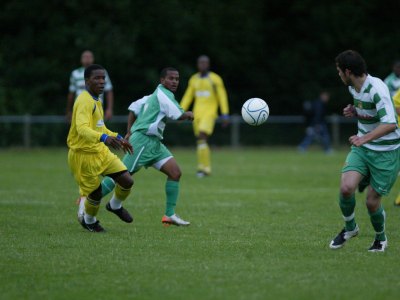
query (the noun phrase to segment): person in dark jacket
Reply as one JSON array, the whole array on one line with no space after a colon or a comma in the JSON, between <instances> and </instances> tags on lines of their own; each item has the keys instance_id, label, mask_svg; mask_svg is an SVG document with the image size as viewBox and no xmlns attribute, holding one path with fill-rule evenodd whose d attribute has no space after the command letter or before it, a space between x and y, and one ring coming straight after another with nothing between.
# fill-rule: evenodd
<instances>
[{"instance_id":1,"label":"person in dark jacket","mask_svg":"<svg viewBox=\"0 0 400 300\"><path fill-rule=\"evenodd\" d=\"M319 98L313 101L309 101L304 103L304 108L306 120L306 134L302 141L298 147L299 151L303 152L307 151L308 147L315 141L320 142L323 148L326 153L330 153L332 152L330 136L325 118L326 116L326 106L330 99L330 95L327 91L322 91L319 96Z\"/></svg>"}]
</instances>

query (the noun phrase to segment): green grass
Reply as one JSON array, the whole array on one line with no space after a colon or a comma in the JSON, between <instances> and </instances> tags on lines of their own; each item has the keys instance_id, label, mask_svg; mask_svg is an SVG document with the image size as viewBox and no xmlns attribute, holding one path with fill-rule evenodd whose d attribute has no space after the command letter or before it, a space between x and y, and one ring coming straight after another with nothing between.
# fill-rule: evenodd
<instances>
[{"instance_id":1,"label":"green grass","mask_svg":"<svg viewBox=\"0 0 400 300\"><path fill-rule=\"evenodd\" d=\"M364 203L364 195L357 195L356 218L361 228L360 235L351 241L341 250L333 251L328 248L329 241L343 226L337 202L339 175L346 153L340 151L328 157L319 152L311 152L304 155L286 149L245 149L240 151L218 150L213 152L214 172L212 177L200 180L195 177L195 151L176 149L174 153L184 173L177 213L193 222L189 228L163 227L160 222L164 207L164 176L151 169L141 171L135 178L135 190L124 206L136 215L134 224L124 224L102 207L98 216L108 233L94 234L84 231L77 222L74 201L77 196L77 188L67 166L66 150L0 151L0 299L337 299L398 299L400 287L400 217L400 209L393 207L392 203L400 187L398 182L392 192L384 201L388 217L387 228L389 247L385 253L375 254L366 251L374 237Z\"/></svg>"}]
</instances>

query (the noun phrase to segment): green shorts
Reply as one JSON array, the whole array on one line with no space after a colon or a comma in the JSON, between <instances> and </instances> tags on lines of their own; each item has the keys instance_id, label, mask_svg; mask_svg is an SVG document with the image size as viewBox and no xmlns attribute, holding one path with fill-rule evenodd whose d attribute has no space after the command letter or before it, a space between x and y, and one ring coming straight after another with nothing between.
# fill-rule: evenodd
<instances>
[{"instance_id":1,"label":"green shorts","mask_svg":"<svg viewBox=\"0 0 400 300\"><path fill-rule=\"evenodd\" d=\"M345 164L342 170L342 173L350 171L356 171L364 176L361 184L370 185L378 193L381 195L387 195L390 191L396 180L400 169L400 148L392 151L382 151L382 152L370 150L366 148L352 146L351 150L346 159Z\"/></svg>"},{"instance_id":2,"label":"green shorts","mask_svg":"<svg viewBox=\"0 0 400 300\"><path fill-rule=\"evenodd\" d=\"M169 159L173 157L171 153L161 141L157 137L145 135L140 132L134 132L129 139L130 144L134 147L134 154L126 154L122 160L125 165L130 173L136 173L142 167L146 167L152 166L159 170Z\"/></svg>"}]
</instances>

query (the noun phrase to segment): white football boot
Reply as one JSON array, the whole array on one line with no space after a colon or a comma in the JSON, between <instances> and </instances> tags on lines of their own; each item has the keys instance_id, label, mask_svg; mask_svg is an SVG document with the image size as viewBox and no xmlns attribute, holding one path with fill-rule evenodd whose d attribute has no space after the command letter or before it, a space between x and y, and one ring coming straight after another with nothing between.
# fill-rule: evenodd
<instances>
[{"instance_id":1,"label":"white football boot","mask_svg":"<svg viewBox=\"0 0 400 300\"><path fill-rule=\"evenodd\" d=\"M162 218L162 222L164 225L165 226L173 225L180 226L186 226L190 225L190 222L184 220L179 217L179 216L175 214L169 217L165 215Z\"/></svg>"}]
</instances>

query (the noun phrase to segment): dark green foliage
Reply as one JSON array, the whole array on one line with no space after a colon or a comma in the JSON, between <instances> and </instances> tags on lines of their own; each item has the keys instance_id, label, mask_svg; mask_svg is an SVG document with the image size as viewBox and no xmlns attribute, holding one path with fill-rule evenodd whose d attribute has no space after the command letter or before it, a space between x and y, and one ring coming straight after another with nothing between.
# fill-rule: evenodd
<instances>
[{"instance_id":1,"label":"dark green foliage","mask_svg":"<svg viewBox=\"0 0 400 300\"><path fill-rule=\"evenodd\" d=\"M116 100L116 114L125 113L128 102L151 92L157 83L160 69L166 66L174 66L181 71L181 86L176 96L181 97L189 77L195 70L195 59L200 54L208 54L212 59L213 69L225 78L233 113L239 113L243 100L255 96L264 98L269 102L272 114L297 114L301 112L301 102L316 95L321 87L330 89L334 96L331 105L331 111L340 112L340 107L350 99L337 76L334 64L334 56L343 50L350 48L357 50L366 58L370 73L383 78L390 72L392 60L400 57L399 32L394 25L399 9L398 1L352 1L340 0L332 2L318 1L265 1L213 0L195 1L172 0L164 1L104 1L46 1L42 0L20 1L8 1L0 3L0 24L2 32L0 36L0 114L64 114L69 75L71 70L79 66L79 57L83 50L90 49L95 53L96 61L107 68L114 83Z\"/></svg>"}]
</instances>

